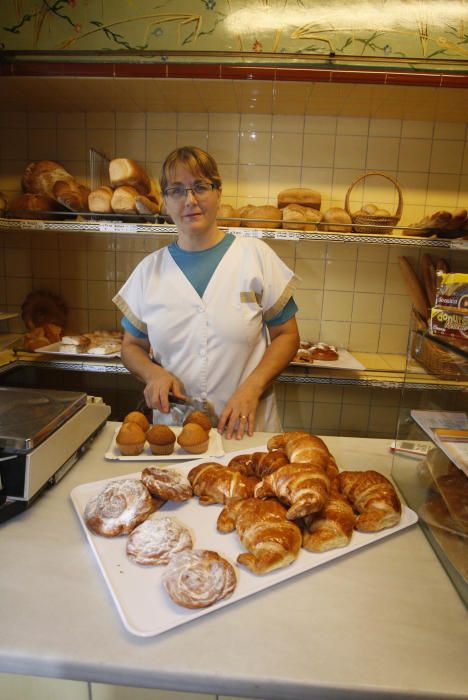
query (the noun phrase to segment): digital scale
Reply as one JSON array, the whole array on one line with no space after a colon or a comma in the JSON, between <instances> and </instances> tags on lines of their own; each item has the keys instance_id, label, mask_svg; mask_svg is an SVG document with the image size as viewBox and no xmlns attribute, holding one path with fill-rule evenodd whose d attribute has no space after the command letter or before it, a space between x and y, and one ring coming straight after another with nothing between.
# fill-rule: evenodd
<instances>
[{"instance_id":1,"label":"digital scale","mask_svg":"<svg viewBox=\"0 0 468 700\"><path fill-rule=\"evenodd\" d=\"M86 393L54 390L0 387L0 523L24 510L47 488L58 482L76 462L105 423L111 410L99 397L90 397Z\"/></svg>"}]
</instances>

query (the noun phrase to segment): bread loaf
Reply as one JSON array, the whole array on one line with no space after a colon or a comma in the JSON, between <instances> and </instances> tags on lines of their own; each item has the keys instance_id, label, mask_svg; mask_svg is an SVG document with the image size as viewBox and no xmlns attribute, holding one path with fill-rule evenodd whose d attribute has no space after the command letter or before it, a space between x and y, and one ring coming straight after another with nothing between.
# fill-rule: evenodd
<instances>
[{"instance_id":1,"label":"bread loaf","mask_svg":"<svg viewBox=\"0 0 468 700\"><path fill-rule=\"evenodd\" d=\"M88 207L88 199L89 189L80 183L57 162L44 160L30 163L26 168L22 180L22 185L24 192L29 193L46 195L54 199L64 206L74 211L86 211Z\"/></svg>"},{"instance_id":2,"label":"bread loaf","mask_svg":"<svg viewBox=\"0 0 468 700\"><path fill-rule=\"evenodd\" d=\"M282 217L282 211L276 207L269 205L262 206L257 206L252 209L249 215L252 220L253 220L250 225L254 227L275 229L281 227Z\"/></svg>"},{"instance_id":3,"label":"bread loaf","mask_svg":"<svg viewBox=\"0 0 468 700\"><path fill-rule=\"evenodd\" d=\"M90 212L99 213L112 213L112 208L111 203L113 191L109 186L101 186L91 191L88 196L88 207Z\"/></svg>"},{"instance_id":4,"label":"bread loaf","mask_svg":"<svg viewBox=\"0 0 468 700\"><path fill-rule=\"evenodd\" d=\"M111 203L112 210L116 213L126 213L131 214L136 213L136 199L139 195L137 190L130 186L122 186L115 189L112 196Z\"/></svg>"},{"instance_id":5,"label":"bread loaf","mask_svg":"<svg viewBox=\"0 0 468 700\"><path fill-rule=\"evenodd\" d=\"M6 196L3 192L0 192L0 217L6 216L5 215L6 211L8 208L8 200Z\"/></svg>"},{"instance_id":6,"label":"bread loaf","mask_svg":"<svg viewBox=\"0 0 468 700\"><path fill-rule=\"evenodd\" d=\"M220 204L217 215L217 222L218 226L223 226L230 227L239 226L240 222L238 218L238 212L232 205L228 204Z\"/></svg>"},{"instance_id":7,"label":"bread loaf","mask_svg":"<svg viewBox=\"0 0 468 700\"><path fill-rule=\"evenodd\" d=\"M298 204L289 204L282 209L283 216L282 225L283 229L304 230L306 223L306 208Z\"/></svg>"},{"instance_id":8,"label":"bread loaf","mask_svg":"<svg viewBox=\"0 0 468 700\"><path fill-rule=\"evenodd\" d=\"M429 302L425 292L417 276L406 257L400 256L398 260L403 277L404 282L413 305L416 310L424 319L428 319L428 314Z\"/></svg>"},{"instance_id":9,"label":"bread loaf","mask_svg":"<svg viewBox=\"0 0 468 700\"><path fill-rule=\"evenodd\" d=\"M352 231L352 220L349 214L343 209L339 207L332 207L323 213L323 219L324 224L321 228L321 230L328 231L335 231L347 233Z\"/></svg>"},{"instance_id":10,"label":"bread loaf","mask_svg":"<svg viewBox=\"0 0 468 700\"><path fill-rule=\"evenodd\" d=\"M145 170L134 160L126 158L117 158L110 161L109 166L109 176L111 185L115 188L126 185L135 188L139 194L148 195L151 190L151 184L150 179Z\"/></svg>"},{"instance_id":11,"label":"bread loaf","mask_svg":"<svg viewBox=\"0 0 468 700\"><path fill-rule=\"evenodd\" d=\"M255 205L246 205L242 207L237 211L240 221L240 225L246 227L250 226L250 222L245 220L251 218L253 210L255 209Z\"/></svg>"},{"instance_id":12,"label":"bread loaf","mask_svg":"<svg viewBox=\"0 0 468 700\"><path fill-rule=\"evenodd\" d=\"M321 202L321 194L314 190L307 188L291 188L289 189L285 189L278 193L278 207L283 208L290 204L298 204L318 210L320 210Z\"/></svg>"},{"instance_id":13,"label":"bread loaf","mask_svg":"<svg viewBox=\"0 0 468 700\"><path fill-rule=\"evenodd\" d=\"M18 196L13 199L10 205L10 213L13 218L20 219L46 219L47 215L43 212L52 212L61 209L56 200L46 195L26 193Z\"/></svg>"},{"instance_id":14,"label":"bread loaf","mask_svg":"<svg viewBox=\"0 0 468 700\"><path fill-rule=\"evenodd\" d=\"M139 214L153 216L159 213L160 207L156 200L151 196L137 195L135 199L135 204L136 210Z\"/></svg>"}]
</instances>

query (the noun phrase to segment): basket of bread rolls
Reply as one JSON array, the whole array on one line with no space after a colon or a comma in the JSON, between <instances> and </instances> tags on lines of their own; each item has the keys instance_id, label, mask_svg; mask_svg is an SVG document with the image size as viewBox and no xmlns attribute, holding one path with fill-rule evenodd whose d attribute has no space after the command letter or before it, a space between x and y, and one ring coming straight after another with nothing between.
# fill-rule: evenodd
<instances>
[{"instance_id":1,"label":"basket of bread rolls","mask_svg":"<svg viewBox=\"0 0 468 700\"><path fill-rule=\"evenodd\" d=\"M390 175L376 171L372 171L359 176L349 187L345 199L345 210L350 216L353 223L353 228L354 232L359 233L390 235L400 220L403 206L403 199L401 187L397 181ZM356 185L371 176L376 176L384 178L388 180L393 184L397 191L398 197L398 201L395 213L393 214L387 210L379 207L373 203L365 203L359 210L352 212L350 208L350 199L352 191Z\"/></svg>"}]
</instances>

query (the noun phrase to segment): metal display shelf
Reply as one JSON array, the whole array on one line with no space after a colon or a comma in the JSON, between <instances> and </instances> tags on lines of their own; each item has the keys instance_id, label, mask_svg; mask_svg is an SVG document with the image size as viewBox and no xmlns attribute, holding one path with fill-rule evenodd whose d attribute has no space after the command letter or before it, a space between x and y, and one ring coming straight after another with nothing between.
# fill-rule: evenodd
<instances>
[{"instance_id":1,"label":"metal display shelf","mask_svg":"<svg viewBox=\"0 0 468 700\"><path fill-rule=\"evenodd\" d=\"M377 370L365 370L359 371L359 376L354 372L347 373L346 371L332 370L333 374L324 370L317 371L308 369L300 370L290 367L275 380L281 383L292 384L318 384L367 387L384 389L389 388L395 389L440 390L455 391L460 390L460 383L444 382L430 375L415 376L411 378L399 371L382 370L380 376ZM104 360L99 361L72 359L36 359L24 359L20 358L0 368L0 374L19 367L29 367L58 370L79 371L94 373L123 374L130 374L119 360Z\"/></svg>"},{"instance_id":2,"label":"metal display shelf","mask_svg":"<svg viewBox=\"0 0 468 700\"><path fill-rule=\"evenodd\" d=\"M394 245L418 247L468 249L468 240L457 238L453 239L420 237L416 236L405 236L398 233L402 228L394 227L395 235L376 234L348 233L317 231L307 232L295 230L256 228L254 219L250 227L222 227L236 235L268 239L297 241L304 240L320 240L332 242L345 242L384 245ZM129 235L176 235L176 226L169 224L148 223L126 220L117 220L50 221L7 219L0 219L0 232L5 232L17 230L32 232L36 231L94 233Z\"/></svg>"}]
</instances>

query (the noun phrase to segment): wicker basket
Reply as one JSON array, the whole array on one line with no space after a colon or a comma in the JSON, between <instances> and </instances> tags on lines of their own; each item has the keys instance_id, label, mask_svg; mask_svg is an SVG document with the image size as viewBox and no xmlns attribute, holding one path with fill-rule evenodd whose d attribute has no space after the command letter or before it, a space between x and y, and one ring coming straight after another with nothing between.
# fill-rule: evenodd
<instances>
[{"instance_id":1,"label":"wicker basket","mask_svg":"<svg viewBox=\"0 0 468 700\"><path fill-rule=\"evenodd\" d=\"M457 378L466 380L468 377L468 359L461 354L453 352L437 343L429 336L422 332L413 331L411 341L411 356L426 368L430 374L431 373L443 379L450 379Z\"/></svg>"},{"instance_id":2,"label":"wicker basket","mask_svg":"<svg viewBox=\"0 0 468 700\"><path fill-rule=\"evenodd\" d=\"M393 227L397 225L401 216L403 205L403 199L401 187L395 179L387 174L375 171L366 173L357 178L350 186L346 194L344 208L352 219L354 232L359 233L389 235L393 232ZM398 204L395 214L387 217L368 215L353 215L350 210L349 202L351 193L354 187L361 181L370 176L377 176L382 177L390 181L396 187L398 194Z\"/></svg>"}]
</instances>

